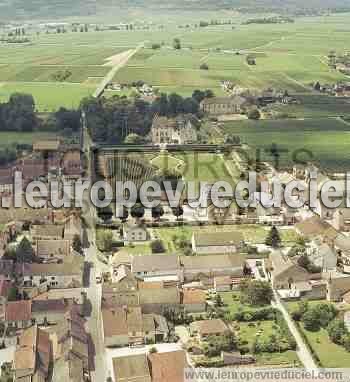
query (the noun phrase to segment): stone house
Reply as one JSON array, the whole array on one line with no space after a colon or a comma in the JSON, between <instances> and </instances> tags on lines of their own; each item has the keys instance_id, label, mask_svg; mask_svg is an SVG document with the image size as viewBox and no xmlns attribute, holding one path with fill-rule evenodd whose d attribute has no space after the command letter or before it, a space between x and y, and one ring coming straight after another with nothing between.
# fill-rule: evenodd
<instances>
[{"instance_id":1,"label":"stone house","mask_svg":"<svg viewBox=\"0 0 350 382\"><path fill-rule=\"evenodd\" d=\"M337 302L342 302L344 297L350 290L350 278L349 276L337 277L333 277L330 274L327 280L327 299L328 301Z\"/></svg>"},{"instance_id":2,"label":"stone house","mask_svg":"<svg viewBox=\"0 0 350 382\"><path fill-rule=\"evenodd\" d=\"M200 109L205 113L212 115L238 114L242 114L248 109L249 103L247 99L239 95L236 95L232 97L217 97L207 98L203 100L200 104Z\"/></svg>"},{"instance_id":3,"label":"stone house","mask_svg":"<svg viewBox=\"0 0 350 382\"><path fill-rule=\"evenodd\" d=\"M197 335L200 341L201 341L205 340L209 336L215 335L213 336L218 336L222 335L229 330L228 326L220 319L213 319L211 320L205 320L192 322L190 325L190 331L191 335Z\"/></svg>"},{"instance_id":4,"label":"stone house","mask_svg":"<svg viewBox=\"0 0 350 382\"><path fill-rule=\"evenodd\" d=\"M334 226L338 231L345 232L350 232L350 208L340 208L335 210L333 217L334 221Z\"/></svg>"},{"instance_id":5,"label":"stone house","mask_svg":"<svg viewBox=\"0 0 350 382\"><path fill-rule=\"evenodd\" d=\"M243 277L243 272L245 264L245 257L241 254L238 253L233 255L215 255L193 256L180 256L180 260L183 274L182 278L187 282L203 280L207 277L213 283L213 278L220 276Z\"/></svg>"},{"instance_id":6,"label":"stone house","mask_svg":"<svg viewBox=\"0 0 350 382\"><path fill-rule=\"evenodd\" d=\"M56 324L63 320L65 315L71 308L74 302L63 298L62 299L34 300L32 302L31 311L32 317L32 321L39 325L43 325L47 326L49 324Z\"/></svg>"},{"instance_id":7,"label":"stone house","mask_svg":"<svg viewBox=\"0 0 350 382\"><path fill-rule=\"evenodd\" d=\"M271 281L273 288L278 289L291 289L293 283L300 282L304 282L309 280L310 276L308 272L290 259L287 255L285 255L279 250L274 250L270 255L269 259L265 262L267 274Z\"/></svg>"},{"instance_id":8,"label":"stone house","mask_svg":"<svg viewBox=\"0 0 350 382\"><path fill-rule=\"evenodd\" d=\"M86 382L90 381L89 366L89 337L85 327L86 322L78 313L74 306L73 308L69 310L59 324L55 326L54 331L51 335L57 344L55 348L54 357L53 377L52 380L56 380L60 379L73 382Z\"/></svg>"},{"instance_id":9,"label":"stone house","mask_svg":"<svg viewBox=\"0 0 350 382\"><path fill-rule=\"evenodd\" d=\"M5 322L9 327L17 329L26 329L32 325L32 302L29 300L19 300L21 301L7 302L5 306L5 319L4 317Z\"/></svg>"},{"instance_id":10,"label":"stone house","mask_svg":"<svg viewBox=\"0 0 350 382\"><path fill-rule=\"evenodd\" d=\"M51 288L67 288L82 287L83 263L80 258L78 258L71 262L66 262L58 264L40 264L34 263L30 264L28 263L18 264L17 269L17 274L21 281L21 285L25 287L38 287L45 284Z\"/></svg>"},{"instance_id":11,"label":"stone house","mask_svg":"<svg viewBox=\"0 0 350 382\"><path fill-rule=\"evenodd\" d=\"M177 287L167 287L169 288L146 289L140 289L139 293L140 297L140 304L142 308L142 312L146 314L154 313L157 314L163 314L164 310L169 308L174 309L179 308L181 303L180 297L180 293Z\"/></svg>"},{"instance_id":12,"label":"stone house","mask_svg":"<svg viewBox=\"0 0 350 382\"><path fill-rule=\"evenodd\" d=\"M69 240L38 240L35 245L35 251L37 256L42 259L46 262L63 261L66 257L70 255L71 251L71 244Z\"/></svg>"},{"instance_id":13,"label":"stone house","mask_svg":"<svg viewBox=\"0 0 350 382\"><path fill-rule=\"evenodd\" d=\"M23 382L36 381L45 382L49 380L50 370L53 365L53 357L52 344L49 333L40 329L36 325L23 331L18 340L14 356L13 366L14 376L14 382Z\"/></svg>"},{"instance_id":14,"label":"stone house","mask_svg":"<svg viewBox=\"0 0 350 382\"><path fill-rule=\"evenodd\" d=\"M164 255L150 255L146 256L142 255L137 255L133 256L131 266L131 270L134 275L138 278L145 278L154 276L171 277L176 277L180 278L180 265L178 257L173 255Z\"/></svg>"},{"instance_id":15,"label":"stone house","mask_svg":"<svg viewBox=\"0 0 350 382\"><path fill-rule=\"evenodd\" d=\"M159 353L153 353L148 355L148 358L152 380L152 382L162 382L166 381L173 382L184 382L184 369L188 367L187 359L186 354L184 350L178 350L176 351L165 352Z\"/></svg>"},{"instance_id":16,"label":"stone house","mask_svg":"<svg viewBox=\"0 0 350 382\"><path fill-rule=\"evenodd\" d=\"M63 238L64 227L62 225L48 224L43 225L45 224L36 225L36 224L31 226L30 232L31 238L34 243L39 240L62 240Z\"/></svg>"},{"instance_id":17,"label":"stone house","mask_svg":"<svg viewBox=\"0 0 350 382\"><path fill-rule=\"evenodd\" d=\"M181 304L183 305L185 312L190 313L198 313L205 312L206 310L206 291L199 289L184 289L181 293Z\"/></svg>"},{"instance_id":18,"label":"stone house","mask_svg":"<svg viewBox=\"0 0 350 382\"><path fill-rule=\"evenodd\" d=\"M135 355L130 355L119 357L113 358L114 381L134 381L151 382L151 377L148 363L146 354L139 354Z\"/></svg>"},{"instance_id":19,"label":"stone house","mask_svg":"<svg viewBox=\"0 0 350 382\"><path fill-rule=\"evenodd\" d=\"M218 276L214 278L214 288L216 291L217 292L222 292L231 291L233 282L232 281L232 277L228 276Z\"/></svg>"},{"instance_id":20,"label":"stone house","mask_svg":"<svg viewBox=\"0 0 350 382\"><path fill-rule=\"evenodd\" d=\"M157 144L188 144L197 142L197 132L196 127L199 123L197 119L194 115L189 114L185 115L181 115L174 118L169 118L156 115L153 120L151 132L152 143Z\"/></svg>"},{"instance_id":21,"label":"stone house","mask_svg":"<svg viewBox=\"0 0 350 382\"><path fill-rule=\"evenodd\" d=\"M126 223L124 224L123 225L123 240L126 242L140 242L147 241L149 236L148 234L146 225L142 224L134 223Z\"/></svg>"},{"instance_id":22,"label":"stone house","mask_svg":"<svg viewBox=\"0 0 350 382\"><path fill-rule=\"evenodd\" d=\"M243 235L239 232L199 232L192 235L192 249L194 253L199 254L217 254L234 253L238 252L243 245L244 241Z\"/></svg>"}]
</instances>

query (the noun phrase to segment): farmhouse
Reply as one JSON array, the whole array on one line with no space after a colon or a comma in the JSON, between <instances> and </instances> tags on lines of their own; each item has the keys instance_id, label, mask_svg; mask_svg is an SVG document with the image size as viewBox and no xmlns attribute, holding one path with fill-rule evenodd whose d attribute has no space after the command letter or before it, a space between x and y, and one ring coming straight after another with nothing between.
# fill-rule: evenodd
<instances>
[{"instance_id":1,"label":"farmhouse","mask_svg":"<svg viewBox=\"0 0 350 382\"><path fill-rule=\"evenodd\" d=\"M208 320L196 321L190 324L190 330L191 334L196 335L194 334L198 335L198 336L201 341L206 339L208 336L215 335L222 335L229 330L226 324L220 319L211 319L213 320Z\"/></svg>"},{"instance_id":2,"label":"farmhouse","mask_svg":"<svg viewBox=\"0 0 350 382\"><path fill-rule=\"evenodd\" d=\"M350 292L350 278L349 276L335 277L330 274L327 281L327 299L330 301L339 302L343 301L344 297Z\"/></svg>"},{"instance_id":3,"label":"farmhouse","mask_svg":"<svg viewBox=\"0 0 350 382\"><path fill-rule=\"evenodd\" d=\"M201 233L194 233L192 236L192 249L194 253L199 254L213 254L236 253L241 247L244 243L243 235L239 232L205 232Z\"/></svg>"},{"instance_id":4,"label":"farmhouse","mask_svg":"<svg viewBox=\"0 0 350 382\"><path fill-rule=\"evenodd\" d=\"M244 255L238 253L233 255L216 255L194 256L181 256L180 260L183 271L183 279L187 282L202 280L207 277L209 283L213 285L213 279L218 276L242 277L245 264L245 259Z\"/></svg>"},{"instance_id":5,"label":"farmhouse","mask_svg":"<svg viewBox=\"0 0 350 382\"><path fill-rule=\"evenodd\" d=\"M231 97L220 97L206 98L200 103L200 107L203 112L212 115L237 114L244 113L247 109L249 103L248 103L247 99L238 95Z\"/></svg>"},{"instance_id":6,"label":"farmhouse","mask_svg":"<svg viewBox=\"0 0 350 382\"><path fill-rule=\"evenodd\" d=\"M32 225L30 232L33 243L34 242L38 240L59 240L63 239L63 235L64 227L60 225L48 224L42 225L44 224L39 224L41 225Z\"/></svg>"},{"instance_id":7,"label":"farmhouse","mask_svg":"<svg viewBox=\"0 0 350 382\"><path fill-rule=\"evenodd\" d=\"M147 229L145 225L140 223L133 222L131 223L125 223L123 226L123 240L126 242L138 242L147 241L148 237L148 234Z\"/></svg>"},{"instance_id":8,"label":"farmhouse","mask_svg":"<svg viewBox=\"0 0 350 382\"><path fill-rule=\"evenodd\" d=\"M204 290L196 289L185 289L182 291L181 298L181 302L186 312L191 313L205 312L206 308L206 293Z\"/></svg>"},{"instance_id":9,"label":"farmhouse","mask_svg":"<svg viewBox=\"0 0 350 382\"><path fill-rule=\"evenodd\" d=\"M151 382L150 372L146 354L139 354L137 355L129 355L117 358L113 358L114 379L115 381L128 382L134 381Z\"/></svg>"},{"instance_id":10,"label":"farmhouse","mask_svg":"<svg viewBox=\"0 0 350 382\"><path fill-rule=\"evenodd\" d=\"M148 358L151 372L152 382L162 382L166 381L173 382L184 382L184 369L188 366L185 351L181 350L168 352L148 354Z\"/></svg>"},{"instance_id":11,"label":"farmhouse","mask_svg":"<svg viewBox=\"0 0 350 382\"><path fill-rule=\"evenodd\" d=\"M5 323L10 327L18 328L23 329L30 327L32 323L31 318L32 302L29 300L23 300L19 301L7 302L5 309Z\"/></svg>"},{"instance_id":12,"label":"farmhouse","mask_svg":"<svg viewBox=\"0 0 350 382\"><path fill-rule=\"evenodd\" d=\"M174 276L179 277L180 273L180 269L179 260L177 256L171 255L150 255L146 256L142 255L135 255L132 259L131 270L133 274L137 277L141 278L145 278L155 276L172 277Z\"/></svg>"},{"instance_id":13,"label":"farmhouse","mask_svg":"<svg viewBox=\"0 0 350 382\"><path fill-rule=\"evenodd\" d=\"M295 227L297 233L309 239L313 239L321 236L326 243L333 245L335 240L338 235L338 233L331 225L324 221L318 216L314 216L304 220L296 224Z\"/></svg>"},{"instance_id":14,"label":"farmhouse","mask_svg":"<svg viewBox=\"0 0 350 382\"><path fill-rule=\"evenodd\" d=\"M23 332L19 338L17 347L16 348L14 356L13 368L14 372L14 382L35 381L47 381L49 376L50 370L53 362L52 345L49 334L43 330L39 329L36 325Z\"/></svg>"},{"instance_id":15,"label":"farmhouse","mask_svg":"<svg viewBox=\"0 0 350 382\"><path fill-rule=\"evenodd\" d=\"M53 261L62 260L70 254L70 240L38 240L36 243L36 255L40 258L46 261Z\"/></svg>"},{"instance_id":16,"label":"farmhouse","mask_svg":"<svg viewBox=\"0 0 350 382\"><path fill-rule=\"evenodd\" d=\"M198 121L194 115L188 114L185 115L181 115L174 118L170 118L164 117L157 115L154 117L151 131L152 143L157 144L167 143L168 144L182 144L197 143L197 133L196 126L198 125Z\"/></svg>"},{"instance_id":17,"label":"farmhouse","mask_svg":"<svg viewBox=\"0 0 350 382\"><path fill-rule=\"evenodd\" d=\"M180 297L180 293L177 287L167 287L169 288L146 289L142 289L139 291L140 297L140 302L142 309L142 313L152 313L161 314L165 308L174 308L179 307L181 302Z\"/></svg>"},{"instance_id":18,"label":"farmhouse","mask_svg":"<svg viewBox=\"0 0 350 382\"><path fill-rule=\"evenodd\" d=\"M83 262L78 258L73 261L59 264L35 264L37 263L30 264L28 263L18 264L17 269L17 274L21 280L24 287L32 287L45 285L51 288L69 288L80 287L82 284Z\"/></svg>"},{"instance_id":19,"label":"farmhouse","mask_svg":"<svg viewBox=\"0 0 350 382\"><path fill-rule=\"evenodd\" d=\"M338 230L344 232L349 232L350 230L350 208L338 208L334 213L333 220L334 218L334 227Z\"/></svg>"},{"instance_id":20,"label":"farmhouse","mask_svg":"<svg viewBox=\"0 0 350 382\"><path fill-rule=\"evenodd\" d=\"M309 280L309 274L306 270L295 263L287 256L283 254L280 250L275 250L270 254L269 261L266 262L267 273L271 280L273 287L277 289L291 289L293 283L298 282L304 282Z\"/></svg>"},{"instance_id":21,"label":"farmhouse","mask_svg":"<svg viewBox=\"0 0 350 382\"><path fill-rule=\"evenodd\" d=\"M55 339L52 341L60 345L54 348L54 355L53 380L57 380L60 379L73 382L88 381L89 371L89 337L85 328L85 320L77 313L76 309L72 308L54 329L54 333L50 334L51 337Z\"/></svg>"},{"instance_id":22,"label":"farmhouse","mask_svg":"<svg viewBox=\"0 0 350 382\"><path fill-rule=\"evenodd\" d=\"M214 278L214 288L216 291L217 292L223 292L232 290L232 283L233 285L232 277L228 276L219 276Z\"/></svg>"}]
</instances>

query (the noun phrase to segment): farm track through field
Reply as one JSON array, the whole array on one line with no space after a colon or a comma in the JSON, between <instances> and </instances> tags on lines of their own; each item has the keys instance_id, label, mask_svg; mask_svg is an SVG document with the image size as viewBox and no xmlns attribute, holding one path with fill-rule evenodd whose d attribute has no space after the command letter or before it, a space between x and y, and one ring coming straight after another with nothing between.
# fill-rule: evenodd
<instances>
[{"instance_id":1,"label":"farm track through field","mask_svg":"<svg viewBox=\"0 0 350 382\"><path fill-rule=\"evenodd\" d=\"M101 96L103 93L108 83L112 81L114 77L118 70L119 70L126 65L130 58L136 54L144 45L145 44L140 44L136 49L129 51L124 57L123 53L120 55L123 55L118 63L113 62L114 66L112 68L103 79L101 83L98 86L96 90L93 95L93 96L97 98Z\"/></svg>"}]
</instances>

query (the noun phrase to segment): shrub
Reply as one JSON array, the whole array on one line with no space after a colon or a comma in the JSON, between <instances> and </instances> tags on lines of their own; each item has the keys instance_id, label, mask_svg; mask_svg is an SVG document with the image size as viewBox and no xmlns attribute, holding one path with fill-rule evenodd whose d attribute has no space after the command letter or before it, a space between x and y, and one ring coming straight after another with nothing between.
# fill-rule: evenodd
<instances>
[{"instance_id":1,"label":"shrub","mask_svg":"<svg viewBox=\"0 0 350 382\"><path fill-rule=\"evenodd\" d=\"M166 251L163 242L160 240L156 240L152 242L151 243L151 247L152 253L158 254L161 253L165 253Z\"/></svg>"}]
</instances>

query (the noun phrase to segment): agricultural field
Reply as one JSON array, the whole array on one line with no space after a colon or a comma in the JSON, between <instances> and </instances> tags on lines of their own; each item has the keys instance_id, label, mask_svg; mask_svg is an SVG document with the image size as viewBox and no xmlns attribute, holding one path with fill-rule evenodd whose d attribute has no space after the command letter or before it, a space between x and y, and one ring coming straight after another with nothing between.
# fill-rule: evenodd
<instances>
[{"instance_id":1,"label":"agricultural field","mask_svg":"<svg viewBox=\"0 0 350 382\"><path fill-rule=\"evenodd\" d=\"M349 23L350 14L325 17L299 18L292 24L259 25L253 24L247 25L241 24L243 19L240 15L232 16L232 25L213 26L201 28L189 22L188 27L179 28L181 18L176 15L177 25L173 22L161 27L156 24L149 30L117 31L99 31L91 30L86 33L74 33L69 30L65 33L27 33L31 43L17 44L9 44L1 43L0 72L0 100L6 99L7 90L22 91L32 91L40 110L56 109L62 106L78 105L82 97L93 92L93 88L106 75L111 67L105 66L107 58L136 47L141 43L145 46L127 64L116 73L114 81L124 83L129 83L142 80L167 93L176 92L188 97L196 89L212 89L217 96L225 94L220 86L220 81L229 80L241 86L260 89L270 87L280 88L297 94L312 94L310 83L315 81L326 82L334 82L348 78L327 66L327 56L330 48L342 53L347 50L350 33ZM306 115L324 115L322 110L310 105L305 107ZM251 66L246 63L246 54L254 54L256 58L256 66ZM172 46L173 38L180 38L182 50L174 50ZM45 93L49 94L49 101L43 102L38 85L46 89ZM160 51L151 49L153 43L162 44ZM60 72L70 72L69 76L60 79ZM200 70L200 64L208 64L209 70ZM300 116L304 110L300 107L294 111ZM74 89L64 85L75 84ZM57 92L56 85L63 85Z\"/></svg>"},{"instance_id":2,"label":"agricultural field","mask_svg":"<svg viewBox=\"0 0 350 382\"><path fill-rule=\"evenodd\" d=\"M223 133L235 136L240 136L242 141L250 146L253 149L247 151L248 156L253 159L258 156L265 161L276 163L276 157L272 151L272 145L275 144L278 150L285 150L279 153L278 162L281 167L288 167L295 163L296 159L304 161L314 161L320 164L323 168L331 170L345 170L349 168L350 164L350 159L348 153L348 149L350 142L350 125L339 118L315 119L262 120L260 121L244 121L224 123L222 127Z\"/></svg>"},{"instance_id":3,"label":"agricultural field","mask_svg":"<svg viewBox=\"0 0 350 382\"><path fill-rule=\"evenodd\" d=\"M41 112L50 112L55 111L60 107L73 108L78 107L81 99L91 95L94 91L96 87L89 85L62 83L33 83L28 82L14 83L15 82L7 83L0 83L0 102L6 102L12 93L18 92L32 94L35 100L36 108Z\"/></svg>"}]
</instances>

